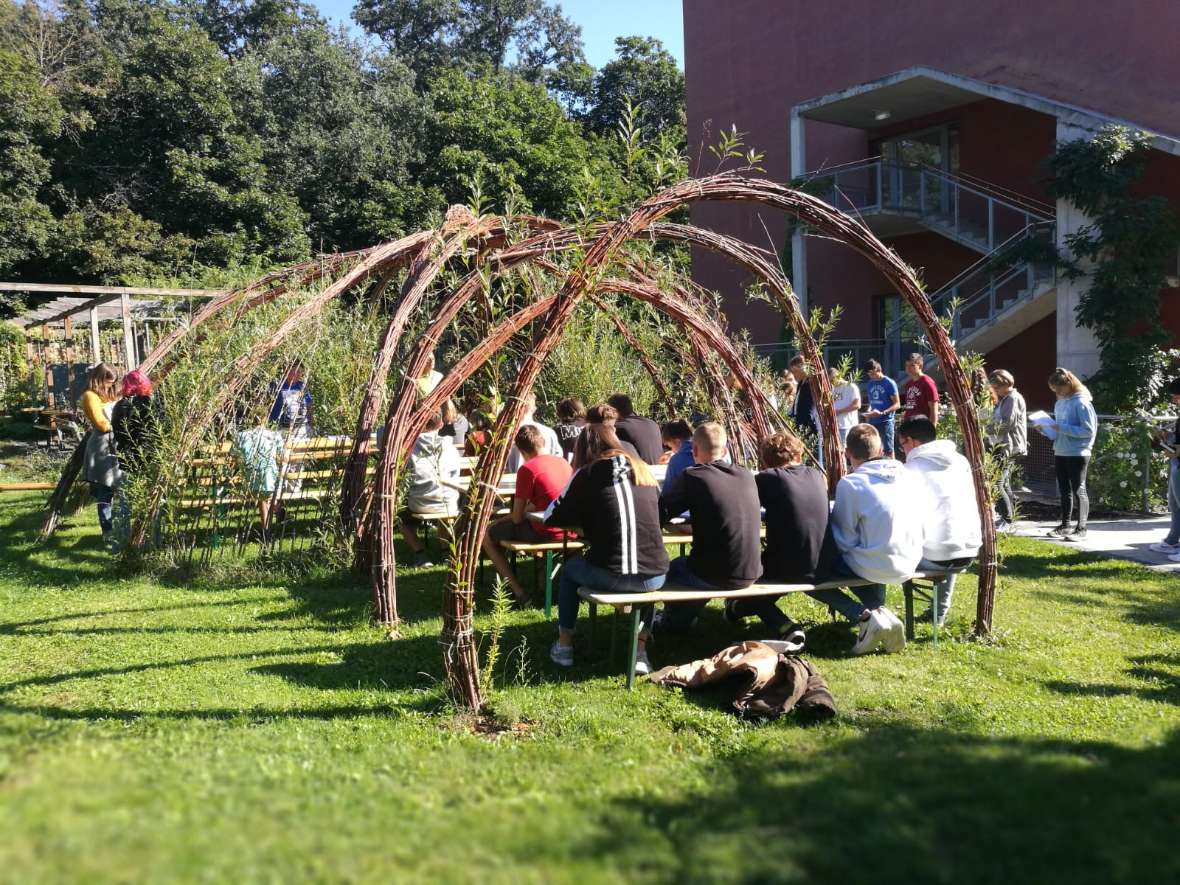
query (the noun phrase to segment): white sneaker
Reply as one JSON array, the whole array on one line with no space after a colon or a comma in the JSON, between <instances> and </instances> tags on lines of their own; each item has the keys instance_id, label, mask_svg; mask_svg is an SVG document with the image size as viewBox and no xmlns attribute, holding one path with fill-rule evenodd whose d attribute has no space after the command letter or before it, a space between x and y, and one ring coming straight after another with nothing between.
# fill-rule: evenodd
<instances>
[{"instance_id":1,"label":"white sneaker","mask_svg":"<svg viewBox=\"0 0 1180 885\"><path fill-rule=\"evenodd\" d=\"M1167 555L1176 554L1180 553L1180 544L1174 545L1165 542L1150 544L1149 550Z\"/></svg>"},{"instance_id":2,"label":"white sneaker","mask_svg":"<svg viewBox=\"0 0 1180 885\"><path fill-rule=\"evenodd\" d=\"M640 649L637 654L634 673L640 676L648 676L652 671L652 666L647 654L646 649Z\"/></svg>"},{"instance_id":3,"label":"white sneaker","mask_svg":"<svg viewBox=\"0 0 1180 885\"><path fill-rule=\"evenodd\" d=\"M900 619L889 609L883 606L875 611L882 619L886 625L886 630L882 639L882 647L885 652L890 654L902 651L906 644L904 626Z\"/></svg>"},{"instance_id":4,"label":"white sneaker","mask_svg":"<svg viewBox=\"0 0 1180 885\"><path fill-rule=\"evenodd\" d=\"M878 615L877 611L871 611L868 618L861 621L859 626L860 630L858 640L854 645L851 652L854 655L863 655L871 653L879 647L884 639L883 635L888 629L888 624Z\"/></svg>"}]
</instances>

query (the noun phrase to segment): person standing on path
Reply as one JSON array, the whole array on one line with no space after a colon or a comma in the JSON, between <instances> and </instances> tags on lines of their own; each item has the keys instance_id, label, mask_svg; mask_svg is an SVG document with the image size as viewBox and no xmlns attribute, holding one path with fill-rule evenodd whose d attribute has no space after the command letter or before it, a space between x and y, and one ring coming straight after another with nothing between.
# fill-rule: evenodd
<instances>
[{"instance_id":1,"label":"person standing on path","mask_svg":"<svg viewBox=\"0 0 1180 885\"><path fill-rule=\"evenodd\" d=\"M828 371L833 397L833 406L836 417L839 436L839 443L842 450L845 446L847 434L849 430L859 422L858 414L861 404L860 390L857 385L844 379L837 368L831 367Z\"/></svg>"},{"instance_id":2,"label":"person standing on path","mask_svg":"<svg viewBox=\"0 0 1180 885\"><path fill-rule=\"evenodd\" d=\"M1027 454L1028 449L1027 428L1027 408L1023 396L1015 387L1014 377L1007 370L999 369L991 373L989 382L997 400L990 416L989 439L999 472L996 528L1001 531L1007 529L1015 519L1014 498L1012 487L1012 476L1015 458Z\"/></svg>"},{"instance_id":3,"label":"person standing on path","mask_svg":"<svg viewBox=\"0 0 1180 885\"><path fill-rule=\"evenodd\" d=\"M904 408L904 421L917 417L926 417L937 427L939 414L939 393L936 384L932 378L924 373L924 357L918 353L911 353L904 364L909 380L905 383L903 392Z\"/></svg>"},{"instance_id":4,"label":"person standing on path","mask_svg":"<svg viewBox=\"0 0 1180 885\"><path fill-rule=\"evenodd\" d=\"M1151 550L1168 555L1169 560L1180 563L1180 459L1177 454L1177 449L1180 444L1180 418L1177 419L1172 431L1162 430L1155 435L1156 444L1168 459L1168 504L1170 516L1170 529L1163 542L1150 545ZM1180 377L1171 380L1168 392L1173 404L1180 405Z\"/></svg>"},{"instance_id":5,"label":"person standing on path","mask_svg":"<svg viewBox=\"0 0 1180 885\"><path fill-rule=\"evenodd\" d=\"M1057 397L1054 413L1056 422L1045 426L1054 434L1054 450L1057 482L1060 496L1061 523L1049 532L1049 536L1066 540L1083 540L1087 535L1087 522L1089 506L1086 477L1091 454L1097 431L1097 420L1090 392L1074 374L1060 366L1049 376L1048 385ZM1075 511L1076 502L1077 525L1072 530L1069 523ZM1046 432L1040 425L1036 425L1041 432Z\"/></svg>"},{"instance_id":6,"label":"person standing on path","mask_svg":"<svg viewBox=\"0 0 1180 885\"><path fill-rule=\"evenodd\" d=\"M880 363L874 359L866 361L865 372L867 378L866 387L869 408L864 411L863 418L878 431L884 457L890 458L894 457L894 429L895 415L901 406L897 384L883 373Z\"/></svg>"}]
</instances>

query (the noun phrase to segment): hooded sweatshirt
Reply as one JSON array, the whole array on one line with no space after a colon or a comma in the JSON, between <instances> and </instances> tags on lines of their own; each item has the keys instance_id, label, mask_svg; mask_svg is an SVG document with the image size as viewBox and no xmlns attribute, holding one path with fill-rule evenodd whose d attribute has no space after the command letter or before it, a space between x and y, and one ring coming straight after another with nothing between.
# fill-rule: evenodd
<instances>
[{"instance_id":1,"label":"hooded sweatshirt","mask_svg":"<svg viewBox=\"0 0 1180 885\"><path fill-rule=\"evenodd\" d=\"M460 456L450 437L441 436L436 432L424 432L418 438L411 452L409 460L409 487L407 492L406 503L410 511L418 513L444 511L452 513L457 511L459 493L457 489L442 484L441 480L457 481L460 471Z\"/></svg>"},{"instance_id":2,"label":"hooded sweatshirt","mask_svg":"<svg viewBox=\"0 0 1180 885\"><path fill-rule=\"evenodd\" d=\"M946 439L937 439L910 450L906 457L905 469L919 475L932 499L926 513L923 557L934 562L974 557L982 543L981 525L976 504L970 462L956 451L954 442Z\"/></svg>"},{"instance_id":3,"label":"hooded sweatshirt","mask_svg":"<svg viewBox=\"0 0 1180 885\"><path fill-rule=\"evenodd\" d=\"M1054 454L1060 456L1090 456L1097 431L1097 420L1090 396L1087 392L1080 391L1067 398L1057 400L1054 411L1058 434L1054 442Z\"/></svg>"},{"instance_id":4,"label":"hooded sweatshirt","mask_svg":"<svg viewBox=\"0 0 1180 885\"><path fill-rule=\"evenodd\" d=\"M931 506L926 490L915 474L895 460L880 458L862 464L838 483L830 523L834 540L846 563L860 578L885 584L897 583L913 574L923 554L924 515Z\"/></svg>"}]
</instances>

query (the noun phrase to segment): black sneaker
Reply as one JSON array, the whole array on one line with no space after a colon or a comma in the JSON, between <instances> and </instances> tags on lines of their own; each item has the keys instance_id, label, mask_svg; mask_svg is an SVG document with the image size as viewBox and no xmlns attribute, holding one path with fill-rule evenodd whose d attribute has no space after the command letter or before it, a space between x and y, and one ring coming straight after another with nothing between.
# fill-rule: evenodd
<instances>
[{"instance_id":1,"label":"black sneaker","mask_svg":"<svg viewBox=\"0 0 1180 885\"><path fill-rule=\"evenodd\" d=\"M798 650L802 650L805 644L806 639L804 630L801 625L789 620L780 627L778 632L779 638Z\"/></svg>"},{"instance_id":2,"label":"black sneaker","mask_svg":"<svg viewBox=\"0 0 1180 885\"><path fill-rule=\"evenodd\" d=\"M1063 540L1076 541L1085 540L1088 535L1087 529L1083 527L1074 530L1067 536Z\"/></svg>"},{"instance_id":3,"label":"black sneaker","mask_svg":"<svg viewBox=\"0 0 1180 885\"><path fill-rule=\"evenodd\" d=\"M1064 539L1068 537L1071 533L1071 530L1068 524L1061 524L1047 532L1047 536L1051 538Z\"/></svg>"}]
</instances>

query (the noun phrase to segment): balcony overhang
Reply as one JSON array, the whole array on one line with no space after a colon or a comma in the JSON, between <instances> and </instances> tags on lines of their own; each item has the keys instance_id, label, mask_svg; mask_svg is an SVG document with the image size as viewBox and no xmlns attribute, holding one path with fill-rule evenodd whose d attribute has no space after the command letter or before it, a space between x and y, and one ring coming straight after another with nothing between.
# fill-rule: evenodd
<instances>
[{"instance_id":1,"label":"balcony overhang","mask_svg":"<svg viewBox=\"0 0 1180 885\"><path fill-rule=\"evenodd\" d=\"M1009 87L957 75L919 65L882 78L802 102L792 109L792 117L869 131L938 113L984 99L992 99L1021 106L1055 117L1062 123L1083 129L1096 131L1104 126L1114 124L1137 130L1142 128L1131 122ZM1149 133L1154 148L1180 156L1180 138Z\"/></svg>"}]
</instances>

